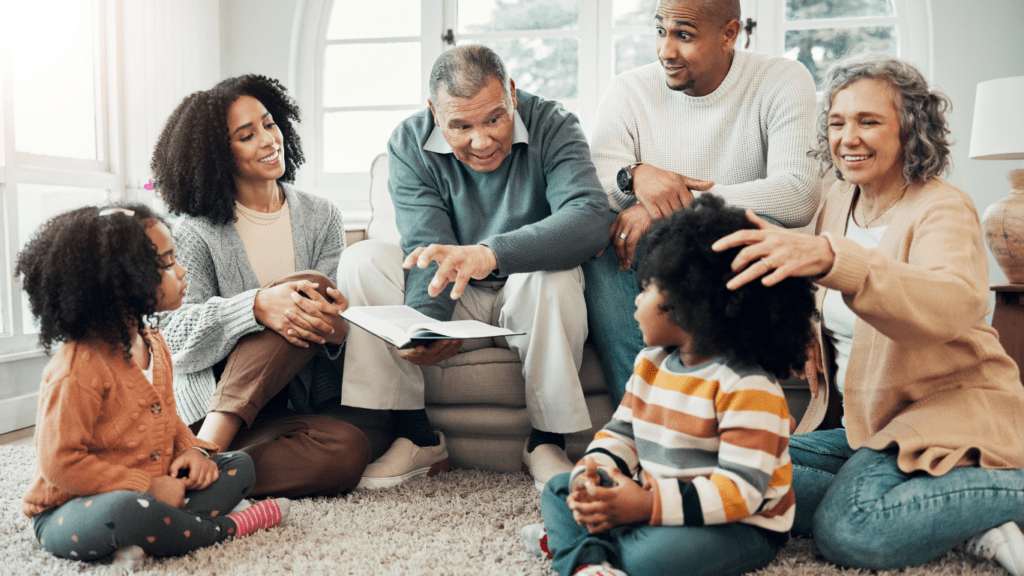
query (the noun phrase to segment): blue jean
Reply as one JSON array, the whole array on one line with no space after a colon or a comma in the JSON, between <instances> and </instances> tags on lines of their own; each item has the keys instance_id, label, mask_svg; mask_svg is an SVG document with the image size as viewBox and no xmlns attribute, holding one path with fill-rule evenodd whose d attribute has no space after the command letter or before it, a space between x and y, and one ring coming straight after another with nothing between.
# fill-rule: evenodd
<instances>
[{"instance_id":1,"label":"blue jean","mask_svg":"<svg viewBox=\"0 0 1024 576\"><path fill-rule=\"evenodd\" d=\"M879 570L915 566L939 557L969 537L1009 521L1024 522L1024 470L994 470L975 467L957 467L943 476L935 477L922 472L904 473L897 467L897 450L850 449L844 428L793 435L788 447L794 468L793 484L796 495L796 517L793 534L812 534L825 557L836 564L858 568Z\"/></svg>"},{"instance_id":2,"label":"blue jean","mask_svg":"<svg viewBox=\"0 0 1024 576\"><path fill-rule=\"evenodd\" d=\"M642 523L619 526L601 534L591 535L586 528L576 523L566 502L569 492L569 472L555 476L547 483L542 494L541 507L548 538L548 546L553 555L552 568L563 576L569 576L579 566L607 561L631 576L698 575L738 575L758 569L772 562L780 549L786 535L769 536L767 532L749 525L738 523L704 526L652 526Z\"/></svg>"},{"instance_id":3,"label":"blue jean","mask_svg":"<svg viewBox=\"0 0 1024 576\"><path fill-rule=\"evenodd\" d=\"M633 316L636 309L635 299L640 290L635 271L639 258L634 258L633 267L624 271L620 270L614 250L610 246L600 258L587 260L582 266L585 279L584 293L590 330L589 337L600 358L608 391L617 405L624 395L626 385L633 372L635 359L644 346L642 334Z\"/></svg>"}]
</instances>

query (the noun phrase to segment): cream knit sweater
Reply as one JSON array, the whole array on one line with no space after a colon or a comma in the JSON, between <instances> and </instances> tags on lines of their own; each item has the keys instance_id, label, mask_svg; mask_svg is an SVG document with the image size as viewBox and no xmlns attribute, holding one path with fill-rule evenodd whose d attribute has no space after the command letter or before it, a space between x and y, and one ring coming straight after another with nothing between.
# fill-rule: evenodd
<instances>
[{"instance_id":1,"label":"cream knit sweater","mask_svg":"<svg viewBox=\"0 0 1024 576\"><path fill-rule=\"evenodd\" d=\"M798 61L736 50L730 70L720 86L710 94L699 98L668 89L661 63L653 63L615 77L601 102L592 142L592 154L603 189L607 192L612 209L618 212L634 204L636 199L620 192L614 180L620 167L639 161L692 178L716 181L710 192L720 195L729 203L772 218L789 227L806 226L812 219L819 203L820 182L814 161L805 156L813 141L816 100L814 84L809 72Z\"/></svg>"}]
</instances>

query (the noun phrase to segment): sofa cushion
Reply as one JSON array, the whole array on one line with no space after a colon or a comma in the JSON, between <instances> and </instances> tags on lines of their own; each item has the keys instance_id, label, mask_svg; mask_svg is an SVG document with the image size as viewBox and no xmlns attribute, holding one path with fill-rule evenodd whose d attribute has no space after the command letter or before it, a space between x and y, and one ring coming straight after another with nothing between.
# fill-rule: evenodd
<instances>
[{"instance_id":1,"label":"sofa cushion","mask_svg":"<svg viewBox=\"0 0 1024 576\"><path fill-rule=\"evenodd\" d=\"M387 187L388 175L388 153L381 153L373 161L370 172L371 179L370 188L370 197L371 215L366 232L367 238L382 240L395 243L400 243L400 236L395 221L395 210Z\"/></svg>"}]
</instances>

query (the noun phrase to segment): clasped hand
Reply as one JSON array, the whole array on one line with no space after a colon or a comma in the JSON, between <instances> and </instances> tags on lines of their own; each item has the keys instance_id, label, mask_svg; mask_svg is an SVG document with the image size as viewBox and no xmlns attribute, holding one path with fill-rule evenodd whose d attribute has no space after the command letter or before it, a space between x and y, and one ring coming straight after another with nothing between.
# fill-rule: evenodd
<instances>
[{"instance_id":1,"label":"clasped hand","mask_svg":"<svg viewBox=\"0 0 1024 576\"><path fill-rule=\"evenodd\" d=\"M344 341L348 323L339 314L348 308L348 302L339 290L328 286L326 291L330 299L326 298L317 291L318 284L307 280L300 280L283 283L257 292L254 307L254 314L259 323L275 331L294 345L308 348L311 344L318 345L328 343L339 344Z\"/></svg>"},{"instance_id":2,"label":"clasped hand","mask_svg":"<svg viewBox=\"0 0 1024 576\"><path fill-rule=\"evenodd\" d=\"M219 478L219 470L217 464L197 450L189 449L181 453L171 464L167 475L152 477L147 492L154 496L157 500L178 508L184 508L184 497L186 490L201 490L206 488ZM180 479L179 474L188 472Z\"/></svg>"},{"instance_id":3,"label":"clasped hand","mask_svg":"<svg viewBox=\"0 0 1024 576\"><path fill-rule=\"evenodd\" d=\"M572 511L574 520L580 525L586 527L591 534L601 533L617 526L641 522L649 522L653 512L653 493L648 485L642 487L632 479L623 474L616 468L608 469L609 476L615 485L611 487L601 487L596 462L589 456L584 459L586 470L574 478L570 488L570 494L567 498L567 504Z\"/></svg>"}]
</instances>

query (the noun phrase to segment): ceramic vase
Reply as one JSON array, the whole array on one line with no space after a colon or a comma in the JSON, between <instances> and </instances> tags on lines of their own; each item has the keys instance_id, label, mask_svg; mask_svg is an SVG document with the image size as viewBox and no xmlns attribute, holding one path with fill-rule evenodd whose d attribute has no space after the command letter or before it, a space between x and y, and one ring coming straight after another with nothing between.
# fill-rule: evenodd
<instances>
[{"instance_id":1,"label":"ceramic vase","mask_svg":"<svg viewBox=\"0 0 1024 576\"><path fill-rule=\"evenodd\" d=\"M996 261L1007 277L1008 282L1016 284L1024 284L1024 169L1008 171L1007 177L1011 184L1011 194L990 205L983 215L982 224L986 241Z\"/></svg>"}]
</instances>

